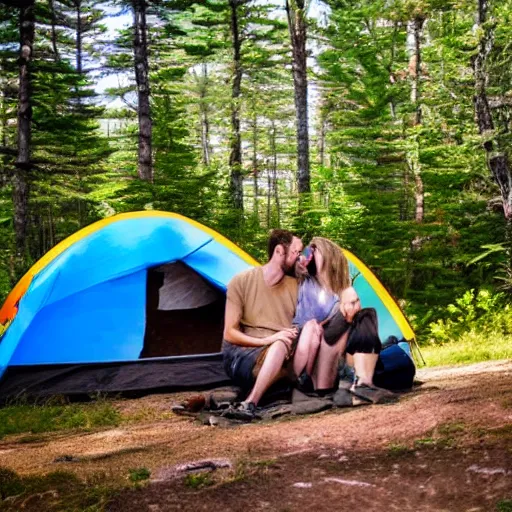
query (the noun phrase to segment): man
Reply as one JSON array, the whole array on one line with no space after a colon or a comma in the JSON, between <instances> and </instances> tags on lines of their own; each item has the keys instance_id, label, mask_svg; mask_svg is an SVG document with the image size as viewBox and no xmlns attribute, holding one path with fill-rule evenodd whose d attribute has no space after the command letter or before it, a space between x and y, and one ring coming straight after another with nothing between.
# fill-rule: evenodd
<instances>
[{"instance_id":1,"label":"man","mask_svg":"<svg viewBox=\"0 0 512 512\"><path fill-rule=\"evenodd\" d=\"M302 241L287 230L272 230L268 243L268 254L269 260L264 266L251 269L235 276L228 285L226 306L223 348L224 366L227 374L236 384L249 391L248 398L238 406L241 413L254 416L256 407L264 393L276 380L284 374L283 367L292 354L292 348L297 335L297 330L291 326L296 307L298 288L297 279L286 274L292 273L303 247Z\"/></svg>"}]
</instances>

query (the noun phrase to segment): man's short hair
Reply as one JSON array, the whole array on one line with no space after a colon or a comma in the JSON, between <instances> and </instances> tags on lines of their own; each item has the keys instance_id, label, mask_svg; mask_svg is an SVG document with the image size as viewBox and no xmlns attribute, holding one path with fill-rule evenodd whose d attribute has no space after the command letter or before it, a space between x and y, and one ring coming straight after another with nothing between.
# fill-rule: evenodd
<instances>
[{"instance_id":1,"label":"man's short hair","mask_svg":"<svg viewBox=\"0 0 512 512\"><path fill-rule=\"evenodd\" d=\"M272 257L275 249L277 245L283 245L287 249L291 244L293 240L294 235L289 231L281 229L275 229L271 231L268 241L268 255L269 261Z\"/></svg>"}]
</instances>

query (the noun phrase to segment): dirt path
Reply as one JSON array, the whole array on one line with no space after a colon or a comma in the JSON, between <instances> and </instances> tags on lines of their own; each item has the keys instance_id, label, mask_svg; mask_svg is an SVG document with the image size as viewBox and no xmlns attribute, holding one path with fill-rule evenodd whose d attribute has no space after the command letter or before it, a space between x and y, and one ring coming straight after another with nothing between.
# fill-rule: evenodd
<instances>
[{"instance_id":1,"label":"dirt path","mask_svg":"<svg viewBox=\"0 0 512 512\"><path fill-rule=\"evenodd\" d=\"M140 423L93 433L43 436L37 442L20 444L15 437L0 442L0 463L22 474L42 473L62 469L86 476L102 470L115 477L126 475L127 468L147 467L155 475L161 469L179 463L203 459L226 458L232 463L232 469L217 471L209 475L152 484L142 489L131 491L111 506L111 510L140 511L221 509L226 510L293 510L314 506L316 510L469 510L512 510L512 478L512 361L475 365L459 368L421 370L417 377L424 383L392 405L364 407L331 411L306 417L287 418L269 423L245 425L228 429L199 425L189 419L166 414L176 396L162 395L116 403L120 409L140 416ZM157 421L147 421L160 413L168 418Z\"/></svg>"}]
</instances>

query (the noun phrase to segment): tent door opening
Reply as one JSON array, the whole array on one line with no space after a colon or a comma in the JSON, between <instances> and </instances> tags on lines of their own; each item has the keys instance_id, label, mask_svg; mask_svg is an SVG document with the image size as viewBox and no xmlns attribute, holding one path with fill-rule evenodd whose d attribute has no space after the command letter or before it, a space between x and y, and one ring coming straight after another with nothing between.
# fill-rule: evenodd
<instances>
[{"instance_id":1,"label":"tent door opening","mask_svg":"<svg viewBox=\"0 0 512 512\"><path fill-rule=\"evenodd\" d=\"M176 262L148 269L146 291L146 323L143 347L139 358L162 357L184 355L218 353L221 349L224 322L225 294L207 281L184 263Z\"/></svg>"}]
</instances>

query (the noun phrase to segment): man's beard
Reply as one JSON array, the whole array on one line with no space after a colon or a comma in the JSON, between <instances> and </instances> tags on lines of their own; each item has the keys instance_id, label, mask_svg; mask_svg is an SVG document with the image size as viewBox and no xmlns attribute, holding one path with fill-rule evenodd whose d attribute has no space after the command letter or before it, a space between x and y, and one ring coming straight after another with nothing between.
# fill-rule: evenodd
<instances>
[{"instance_id":1,"label":"man's beard","mask_svg":"<svg viewBox=\"0 0 512 512\"><path fill-rule=\"evenodd\" d=\"M291 266L285 263L286 264L283 264L281 268L286 276L295 277L297 277L295 266L296 265L293 265Z\"/></svg>"}]
</instances>

